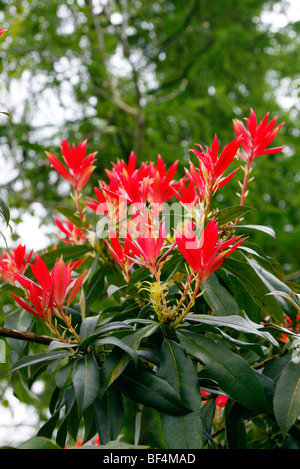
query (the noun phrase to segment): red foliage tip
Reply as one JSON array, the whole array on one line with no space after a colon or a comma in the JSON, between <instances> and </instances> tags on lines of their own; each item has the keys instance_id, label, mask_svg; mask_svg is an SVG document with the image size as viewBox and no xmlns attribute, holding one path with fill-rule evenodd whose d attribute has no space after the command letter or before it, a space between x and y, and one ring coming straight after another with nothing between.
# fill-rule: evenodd
<instances>
[{"instance_id":1,"label":"red foliage tip","mask_svg":"<svg viewBox=\"0 0 300 469\"><path fill-rule=\"evenodd\" d=\"M86 155L87 145L87 139L80 143L77 147L73 144L71 148L66 140L62 141L61 149L64 161L66 165L65 167L56 156L49 152L45 152L53 168L65 179L72 185L74 189L80 191L88 181L95 168L94 163L97 152Z\"/></svg>"},{"instance_id":2,"label":"red foliage tip","mask_svg":"<svg viewBox=\"0 0 300 469\"><path fill-rule=\"evenodd\" d=\"M277 153L282 151L285 147L284 146L271 148L267 148L275 138L284 123L281 123L276 126L277 121L277 117L275 117L268 122L269 118L269 113L267 113L259 124L257 124L257 117L253 109L250 110L250 118L245 118L246 127L241 120L235 119L233 121L234 130L236 135L242 137L241 145L246 155L238 154L242 159L251 160L258 156Z\"/></svg>"}]
</instances>

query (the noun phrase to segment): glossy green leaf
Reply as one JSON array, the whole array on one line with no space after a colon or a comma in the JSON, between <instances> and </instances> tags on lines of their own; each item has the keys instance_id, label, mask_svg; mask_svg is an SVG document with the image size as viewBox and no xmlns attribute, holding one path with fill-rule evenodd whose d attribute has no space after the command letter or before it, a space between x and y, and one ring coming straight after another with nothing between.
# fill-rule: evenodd
<instances>
[{"instance_id":1,"label":"glossy green leaf","mask_svg":"<svg viewBox=\"0 0 300 469\"><path fill-rule=\"evenodd\" d=\"M170 384L175 391L179 399L192 411L185 415L176 416L161 412L162 432L169 449L201 449L203 445L203 433L202 422L200 418L200 412L201 398L198 379L193 363L184 349L174 341L165 338L161 351L160 366L156 376L162 378Z\"/></svg>"},{"instance_id":2,"label":"glossy green leaf","mask_svg":"<svg viewBox=\"0 0 300 469\"><path fill-rule=\"evenodd\" d=\"M116 383L117 386L120 391L129 398L146 406L151 407L161 412L164 412L173 415L183 415L191 411L179 398L177 394L167 381L159 377L150 371L141 368L127 367L125 371L119 377Z\"/></svg>"},{"instance_id":3,"label":"glossy green leaf","mask_svg":"<svg viewBox=\"0 0 300 469\"><path fill-rule=\"evenodd\" d=\"M245 206L237 205L239 206L235 206L227 207L219 211L216 216L217 217L219 226L225 225L226 224L239 218L243 216L247 213L253 210L254 210L254 208Z\"/></svg>"},{"instance_id":4,"label":"glossy green leaf","mask_svg":"<svg viewBox=\"0 0 300 469\"><path fill-rule=\"evenodd\" d=\"M138 283L143 281L150 276L150 272L148 268L142 266L142 267L137 268L136 270L131 273L127 288L127 293L129 294L137 289L137 285Z\"/></svg>"},{"instance_id":5,"label":"glossy green leaf","mask_svg":"<svg viewBox=\"0 0 300 469\"><path fill-rule=\"evenodd\" d=\"M40 450L38 449L42 450L61 449L61 447L47 438L43 437L34 437L30 439L21 444L18 448L19 449L23 450L27 449L36 450L34 449Z\"/></svg>"},{"instance_id":6,"label":"glossy green leaf","mask_svg":"<svg viewBox=\"0 0 300 469\"><path fill-rule=\"evenodd\" d=\"M196 358L205 364L212 378L217 381L222 390L232 397L231 398L248 408L257 411L265 411L267 404L263 388L256 374L244 359L221 345L205 337L194 332L189 332L180 330L182 332L176 332L181 343L188 353Z\"/></svg>"},{"instance_id":7,"label":"glossy green leaf","mask_svg":"<svg viewBox=\"0 0 300 469\"><path fill-rule=\"evenodd\" d=\"M106 269L104 265L94 273L88 285L86 293L86 301L89 308L93 308L93 305L97 304L107 290L106 285L106 281L105 277L106 273Z\"/></svg>"},{"instance_id":8,"label":"glossy green leaf","mask_svg":"<svg viewBox=\"0 0 300 469\"><path fill-rule=\"evenodd\" d=\"M262 373L271 379L276 383L281 375L283 371L291 359L292 352L288 353L286 353L276 359L277 360L272 360L263 368Z\"/></svg>"},{"instance_id":9,"label":"glossy green leaf","mask_svg":"<svg viewBox=\"0 0 300 469\"><path fill-rule=\"evenodd\" d=\"M297 358L291 360L283 371L279 378L275 388L274 401L274 413L278 424L284 437L285 437L292 426L300 415L300 360L298 356Z\"/></svg>"},{"instance_id":10,"label":"glossy green leaf","mask_svg":"<svg viewBox=\"0 0 300 469\"><path fill-rule=\"evenodd\" d=\"M188 321L202 323L211 325L215 327L227 327L248 334L253 334L258 336L269 342L271 342L274 346L278 346L278 343L274 337L269 333L263 330L263 325L255 323L249 319L246 315L242 316L235 315L223 317L197 314L193 314L188 317Z\"/></svg>"},{"instance_id":11,"label":"glossy green leaf","mask_svg":"<svg viewBox=\"0 0 300 469\"><path fill-rule=\"evenodd\" d=\"M56 436L56 442L59 446L64 447L65 445L68 431L68 427L73 429L70 432L73 437L77 435L78 428L79 424L79 416L76 398L74 393L74 389L71 387L67 389L64 395L65 399L65 410L63 419L59 422L57 431ZM76 424L74 421L74 415L76 420ZM72 426L71 424L70 420L72 422Z\"/></svg>"},{"instance_id":12,"label":"glossy green leaf","mask_svg":"<svg viewBox=\"0 0 300 469\"><path fill-rule=\"evenodd\" d=\"M274 238L276 237L275 231L271 228L267 226L261 225L237 225L236 229L237 228L245 230L245 229L256 230L263 232L269 235Z\"/></svg>"},{"instance_id":13,"label":"glossy green leaf","mask_svg":"<svg viewBox=\"0 0 300 469\"><path fill-rule=\"evenodd\" d=\"M287 295L287 296L292 294L291 289L283 282L270 272L262 267L255 259L250 259L245 256L245 258L249 264L250 264L260 277L268 289L270 291L266 294L268 295L272 292L283 311L287 314L292 318L296 316L296 310L292 306L290 301L283 294L279 295L276 294L276 291L281 291Z\"/></svg>"},{"instance_id":14,"label":"glossy green leaf","mask_svg":"<svg viewBox=\"0 0 300 469\"><path fill-rule=\"evenodd\" d=\"M97 363L92 355L86 355L76 361L73 372L72 379L73 384L78 406L80 412L84 412L89 406L93 404L98 395L100 385L99 374L99 369Z\"/></svg>"},{"instance_id":15,"label":"glossy green leaf","mask_svg":"<svg viewBox=\"0 0 300 469\"><path fill-rule=\"evenodd\" d=\"M274 295L278 297L282 297L283 298L293 306L296 310L296 311L300 312L300 305L298 300L296 294L291 291L287 292L286 290L284 291L278 290L274 290L269 293L269 295Z\"/></svg>"},{"instance_id":16,"label":"glossy green leaf","mask_svg":"<svg viewBox=\"0 0 300 469\"><path fill-rule=\"evenodd\" d=\"M172 254L171 258L163 265L161 272L161 281L165 282L169 281L172 276L177 272L184 263L184 259L181 254L180 252L173 251Z\"/></svg>"},{"instance_id":17,"label":"glossy green leaf","mask_svg":"<svg viewBox=\"0 0 300 469\"><path fill-rule=\"evenodd\" d=\"M6 201L5 201L4 197L0 194L0 216L3 218L6 223L6 225L9 225L10 217L10 211Z\"/></svg>"},{"instance_id":18,"label":"glossy green leaf","mask_svg":"<svg viewBox=\"0 0 300 469\"><path fill-rule=\"evenodd\" d=\"M10 113L4 111L0 111L0 113L5 115L12 119L13 119L13 118Z\"/></svg>"},{"instance_id":19,"label":"glossy green leaf","mask_svg":"<svg viewBox=\"0 0 300 469\"><path fill-rule=\"evenodd\" d=\"M45 254L42 254L41 256L48 268L52 268L54 264L60 256L63 256L64 261L66 264L83 258L84 255L88 253L92 249L87 245L75 245L73 246L67 246L59 247L56 249Z\"/></svg>"},{"instance_id":20,"label":"glossy green leaf","mask_svg":"<svg viewBox=\"0 0 300 469\"><path fill-rule=\"evenodd\" d=\"M55 206L54 209L58 212L63 215L76 226L81 229L83 228L83 226L79 216L77 216L75 211L72 209L68 207L62 206Z\"/></svg>"},{"instance_id":21,"label":"glossy green leaf","mask_svg":"<svg viewBox=\"0 0 300 469\"><path fill-rule=\"evenodd\" d=\"M226 316L239 313L239 307L235 299L223 285L219 282L218 278L214 273L202 284L203 297L207 303L217 316Z\"/></svg>"},{"instance_id":22,"label":"glossy green leaf","mask_svg":"<svg viewBox=\"0 0 300 469\"><path fill-rule=\"evenodd\" d=\"M99 436L102 445L117 439L120 433L123 424L124 416L124 408L122 394L112 385L106 392L101 399L97 398L94 403L94 412L97 429Z\"/></svg>"},{"instance_id":23,"label":"glossy green leaf","mask_svg":"<svg viewBox=\"0 0 300 469\"><path fill-rule=\"evenodd\" d=\"M82 445L83 445L89 441L96 435L97 431L96 422L95 423L94 412L94 405L90 405L82 414L82 415L84 423L84 433L82 441Z\"/></svg>"},{"instance_id":24,"label":"glossy green leaf","mask_svg":"<svg viewBox=\"0 0 300 469\"><path fill-rule=\"evenodd\" d=\"M6 359L6 348L5 343L4 341L0 339L0 364L3 363L5 363Z\"/></svg>"},{"instance_id":25,"label":"glossy green leaf","mask_svg":"<svg viewBox=\"0 0 300 469\"><path fill-rule=\"evenodd\" d=\"M22 369L22 368L38 364L38 363L50 361L54 360L67 358L75 354L71 351L61 350L56 351L48 352L42 352L34 355L30 355L23 357L13 364L11 368L11 373L18 370Z\"/></svg>"},{"instance_id":26,"label":"glossy green leaf","mask_svg":"<svg viewBox=\"0 0 300 469\"><path fill-rule=\"evenodd\" d=\"M95 316L91 316L86 318L85 317L81 324L79 333L81 341L83 341L87 338L91 336L91 335L94 331L97 325L99 319L99 315Z\"/></svg>"},{"instance_id":27,"label":"glossy green leaf","mask_svg":"<svg viewBox=\"0 0 300 469\"><path fill-rule=\"evenodd\" d=\"M93 344L97 346L110 345L118 347L124 351L136 362L137 362L138 358L136 351L131 347L121 340L116 337L111 335L111 336L101 338L96 340Z\"/></svg>"},{"instance_id":28,"label":"glossy green leaf","mask_svg":"<svg viewBox=\"0 0 300 469\"><path fill-rule=\"evenodd\" d=\"M72 401L74 396L74 391L72 386L65 391L62 399L58 405L56 407L51 416L38 431L37 436L40 437L51 438L56 426L59 421L60 415L60 413L64 406L66 406L67 402L71 402Z\"/></svg>"},{"instance_id":29,"label":"glossy green leaf","mask_svg":"<svg viewBox=\"0 0 300 469\"><path fill-rule=\"evenodd\" d=\"M283 312L279 304L274 297L268 296L267 295L270 291L253 267L245 261L241 261L230 258L226 258L223 263L223 267L233 275L243 286L253 300L259 307L273 318L281 322L284 322L284 317Z\"/></svg>"},{"instance_id":30,"label":"glossy green leaf","mask_svg":"<svg viewBox=\"0 0 300 469\"><path fill-rule=\"evenodd\" d=\"M110 332L122 329L131 329L130 326L120 321L115 321L117 322L112 322L110 323L94 329L95 333L91 333L92 332L92 325L89 326L91 326L87 332L86 330L86 336L82 342L79 346L79 350L84 348L89 345L92 344L96 345L96 341L99 339L100 341L99 337L104 336L110 333ZM85 319L95 318L94 316ZM90 333L92 334L91 335L87 335ZM91 323L93 322L92 320Z\"/></svg>"},{"instance_id":31,"label":"glossy green leaf","mask_svg":"<svg viewBox=\"0 0 300 469\"><path fill-rule=\"evenodd\" d=\"M230 419L230 411L232 406L231 402L225 406L225 429L227 445L228 449L247 449L247 439L245 423L244 419Z\"/></svg>"},{"instance_id":32,"label":"glossy green leaf","mask_svg":"<svg viewBox=\"0 0 300 469\"><path fill-rule=\"evenodd\" d=\"M130 355L125 351L118 347L115 347L109 355L104 361L101 367L100 372L101 388L100 393L100 397L104 394L109 386L114 382L127 366L131 359ZM145 338L153 334L158 327L158 323L153 323L142 328L123 337L122 340L126 345L131 347L133 350L137 350L141 341Z\"/></svg>"}]
</instances>

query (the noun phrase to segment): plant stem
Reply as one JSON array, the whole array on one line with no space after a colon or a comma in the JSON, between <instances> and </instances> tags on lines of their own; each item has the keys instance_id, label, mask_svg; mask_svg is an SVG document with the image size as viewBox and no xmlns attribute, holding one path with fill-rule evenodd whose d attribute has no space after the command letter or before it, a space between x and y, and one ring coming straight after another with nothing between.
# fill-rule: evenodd
<instances>
[{"instance_id":1,"label":"plant stem","mask_svg":"<svg viewBox=\"0 0 300 469\"><path fill-rule=\"evenodd\" d=\"M74 336L78 341L80 343L81 341L79 336L71 324L71 323L67 315L67 314L62 311L60 311L59 314L64 321L67 327L67 328Z\"/></svg>"},{"instance_id":2,"label":"plant stem","mask_svg":"<svg viewBox=\"0 0 300 469\"><path fill-rule=\"evenodd\" d=\"M196 298L198 294L199 289L202 283L200 278L198 276L196 283L194 291L189 303L185 310L183 312L178 318L178 319L173 322L173 325L175 325L182 321L186 316L189 312L192 307L195 303Z\"/></svg>"},{"instance_id":3,"label":"plant stem","mask_svg":"<svg viewBox=\"0 0 300 469\"><path fill-rule=\"evenodd\" d=\"M170 320L178 314L181 307L186 297L193 277L193 273L192 272L189 276L185 286L185 288L181 297L179 301L174 309L168 318L168 320Z\"/></svg>"},{"instance_id":4,"label":"plant stem","mask_svg":"<svg viewBox=\"0 0 300 469\"><path fill-rule=\"evenodd\" d=\"M47 336L43 335L40 335L29 332L17 331L19 330L4 328L5 327L0 327L0 336L3 337L11 338L21 340L48 345L54 340L58 340L54 337Z\"/></svg>"},{"instance_id":5,"label":"plant stem","mask_svg":"<svg viewBox=\"0 0 300 469\"><path fill-rule=\"evenodd\" d=\"M240 205L243 206L245 202L245 200L249 178L250 173L251 169L252 158L248 158L245 170L244 181L243 180L242 192L241 196Z\"/></svg>"},{"instance_id":6,"label":"plant stem","mask_svg":"<svg viewBox=\"0 0 300 469\"><path fill-rule=\"evenodd\" d=\"M251 166L253 159L253 151L252 149L250 153L248 156L247 161L244 172L245 172L244 177L240 202L240 206L244 206L245 200L247 193L247 188L249 180L249 176L251 171ZM240 216L234 221L234 226L237 226L240 220Z\"/></svg>"},{"instance_id":7,"label":"plant stem","mask_svg":"<svg viewBox=\"0 0 300 469\"><path fill-rule=\"evenodd\" d=\"M80 219L84 227L86 228L88 227L87 224L86 218L82 211L80 203L80 195L78 190L76 189L74 189L75 200L77 209L79 214Z\"/></svg>"}]
</instances>

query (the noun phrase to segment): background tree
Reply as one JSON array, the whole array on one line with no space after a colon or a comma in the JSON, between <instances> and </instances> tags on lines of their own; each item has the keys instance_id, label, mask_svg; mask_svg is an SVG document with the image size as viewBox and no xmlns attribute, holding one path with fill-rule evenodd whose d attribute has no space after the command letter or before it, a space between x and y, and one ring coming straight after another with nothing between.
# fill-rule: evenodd
<instances>
[{"instance_id":1,"label":"background tree","mask_svg":"<svg viewBox=\"0 0 300 469\"><path fill-rule=\"evenodd\" d=\"M204 0L142 2L130 0L52 0L47 2L6 0L0 2L1 25L9 30L1 44L1 101L14 120L2 116L0 130L1 165L5 168L0 188L9 201L15 240L18 235L17 225L26 213L38 214L44 226L52 226L54 210L59 195L62 203L67 203L68 189L50 166L44 150L59 154L59 147L63 138L77 144L87 137L89 152L98 151L97 168L89 182L91 196L98 179L105 177L104 169L108 162L127 157L133 149L138 161L155 160L160 152L168 164L179 158L179 173L192 154L187 151L196 143L211 146L216 128L222 145L228 143L234 136L231 119L248 117L251 106L261 120L268 109L271 116L277 115L285 124L277 138L277 145L289 144L283 153L255 160L255 179L251 182L246 204L259 208L248 216L248 221L257 224L266 224L275 229L277 239L258 233L255 238L269 256L274 256L283 266L283 274L296 281L300 265L300 258L294 247L299 237L300 216L299 209L299 104L297 100L299 69L299 22L288 21L284 27L276 30L262 20L262 12L285 12L289 3L283 1L279 4L274 0L209 2ZM220 192L218 202L225 205L239 203L236 195L225 188ZM282 106L278 98L281 92L296 100L287 108ZM244 176L239 172L235 177L236 191L239 191L238 180Z\"/></svg>"}]
</instances>

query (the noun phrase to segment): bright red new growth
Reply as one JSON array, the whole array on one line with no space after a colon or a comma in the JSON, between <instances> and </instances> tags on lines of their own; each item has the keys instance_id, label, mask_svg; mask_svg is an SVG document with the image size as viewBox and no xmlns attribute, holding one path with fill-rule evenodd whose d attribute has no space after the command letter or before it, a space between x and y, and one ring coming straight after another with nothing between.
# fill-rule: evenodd
<instances>
[{"instance_id":1,"label":"bright red new growth","mask_svg":"<svg viewBox=\"0 0 300 469\"><path fill-rule=\"evenodd\" d=\"M169 246L166 252L161 256L166 234L165 224L160 224L158 231L150 225L148 227L148 231L139 236L135 239L128 233L124 240L126 248L132 252L132 255L127 257L132 260L132 262L149 268L153 273L157 273L158 266L167 255L174 248L175 244Z\"/></svg>"},{"instance_id":2,"label":"bright red new growth","mask_svg":"<svg viewBox=\"0 0 300 469\"><path fill-rule=\"evenodd\" d=\"M241 141L241 145L246 155L238 154L242 159L251 160L258 156L277 153L282 151L285 147L284 146L271 148L267 148L275 138L284 123L280 123L276 128L277 117L275 117L268 122L269 118L269 113L267 113L259 124L257 124L257 118L255 112L251 108L250 114L250 118L245 118L246 128L241 120L235 119L233 121L234 130L236 135L242 137Z\"/></svg>"},{"instance_id":3,"label":"bright red new growth","mask_svg":"<svg viewBox=\"0 0 300 469\"><path fill-rule=\"evenodd\" d=\"M58 238L62 241L67 244L72 244L79 245L84 244L84 243L86 239L86 233L79 228L70 221L65 219L62 223L61 219L60 221L55 215L54 218L55 223L60 230L65 236L66 237L62 237L58 234Z\"/></svg>"},{"instance_id":4,"label":"bright red new growth","mask_svg":"<svg viewBox=\"0 0 300 469\"><path fill-rule=\"evenodd\" d=\"M63 165L57 157L51 153L45 152L53 168L65 179L71 184L76 191L80 191L88 181L96 166L92 165L95 161L96 152L86 155L87 145L87 139L80 143L77 147L73 144L71 149L66 140L63 140L61 147L62 155L67 168Z\"/></svg>"},{"instance_id":5,"label":"bright red new growth","mask_svg":"<svg viewBox=\"0 0 300 469\"><path fill-rule=\"evenodd\" d=\"M33 253L33 250L30 251L28 255L26 255L26 246L21 244L20 244L10 252L4 251L0 257L0 277L5 281L9 283L14 284L15 282L14 273L23 274L26 270Z\"/></svg>"},{"instance_id":6,"label":"bright red new growth","mask_svg":"<svg viewBox=\"0 0 300 469\"><path fill-rule=\"evenodd\" d=\"M133 263L133 262L129 257L131 251L128 244L123 243L123 245L121 244L119 239L114 231L115 230L110 229L110 241L105 239L105 241L115 262L122 268L125 274L127 280L129 280L129 270Z\"/></svg>"},{"instance_id":7,"label":"bright red new growth","mask_svg":"<svg viewBox=\"0 0 300 469\"><path fill-rule=\"evenodd\" d=\"M59 315L68 295L67 308L75 297L83 281L86 272L83 272L80 276L75 279L70 278L72 271L78 264L78 262L66 265L62 257L56 261L51 273L42 258L36 253L34 264L30 264L32 272L35 278L36 282L23 275L15 273L14 277L25 290L25 298L21 298L13 294L13 296L19 305L34 315L39 317L45 321L50 321L55 310Z\"/></svg>"},{"instance_id":8,"label":"bright red new growth","mask_svg":"<svg viewBox=\"0 0 300 469\"><path fill-rule=\"evenodd\" d=\"M194 272L198 274L200 282L203 283L214 271L218 269L223 262L225 258L229 255L243 242L245 238L241 239L241 237L237 236L227 241L221 240L217 221L213 218L207 225L200 239L196 237L193 224L190 220L186 225L175 231L176 243L183 256Z\"/></svg>"},{"instance_id":9,"label":"bright red new growth","mask_svg":"<svg viewBox=\"0 0 300 469\"><path fill-rule=\"evenodd\" d=\"M228 176L224 177L223 175L225 171L231 163L236 155L242 138L239 136L223 148L219 157L219 142L216 134L211 147L212 148L206 147L206 152L201 145L197 144L201 150L190 149L198 158L199 161L198 168L190 161L190 169L186 171L189 178L192 181L199 192L201 199L203 199L209 204L212 196L216 190L230 181L237 170L232 171Z\"/></svg>"}]
</instances>

